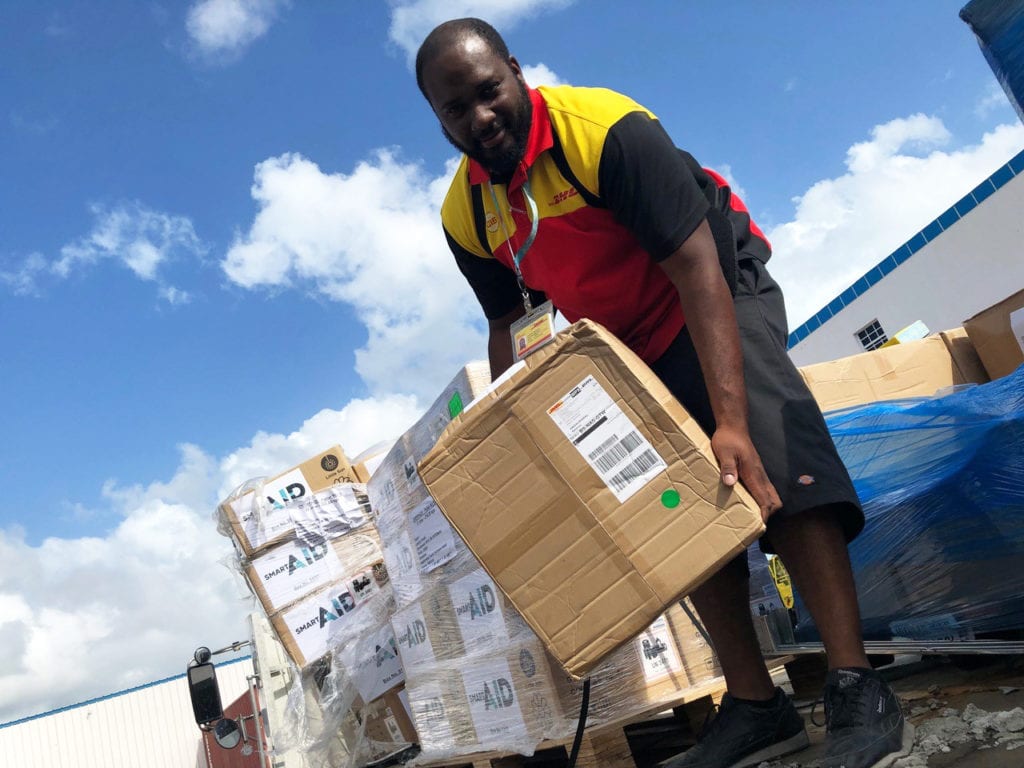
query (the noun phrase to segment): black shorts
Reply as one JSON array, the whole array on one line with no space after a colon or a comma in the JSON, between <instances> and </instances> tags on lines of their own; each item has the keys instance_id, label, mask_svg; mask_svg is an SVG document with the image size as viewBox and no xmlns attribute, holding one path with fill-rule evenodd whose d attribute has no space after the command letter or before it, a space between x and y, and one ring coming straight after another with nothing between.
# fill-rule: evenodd
<instances>
[{"instance_id":1,"label":"black shorts","mask_svg":"<svg viewBox=\"0 0 1024 768\"><path fill-rule=\"evenodd\" d=\"M838 515L848 542L863 529L864 516L851 480L835 448L818 406L785 349L788 335L782 291L761 262L750 258L739 261L735 308L742 344L750 436L768 475L782 500L782 508L769 519L766 533L760 542L762 551L775 552L771 544L772 520L815 508L832 507ZM695 349L685 327L662 356L650 367L709 435L714 431L715 423Z\"/></svg>"}]
</instances>

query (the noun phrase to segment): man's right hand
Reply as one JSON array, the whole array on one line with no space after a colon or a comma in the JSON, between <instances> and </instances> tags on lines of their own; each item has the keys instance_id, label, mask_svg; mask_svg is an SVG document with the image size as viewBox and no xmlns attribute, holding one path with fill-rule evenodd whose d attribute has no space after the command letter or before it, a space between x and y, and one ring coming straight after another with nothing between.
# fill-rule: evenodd
<instances>
[{"instance_id":1,"label":"man's right hand","mask_svg":"<svg viewBox=\"0 0 1024 768\"><path fill-rule=\"evenodd\" d=\"M782 506L781 499L766 473L760 458L750 439L748 432L744 429L723 426L716 429L711 438L712 449L719 462L722 482L729 487L734 486L738 479L750 493L759 506L763 522L767 522L770 516Z\"/></svg>"}]
</instances>

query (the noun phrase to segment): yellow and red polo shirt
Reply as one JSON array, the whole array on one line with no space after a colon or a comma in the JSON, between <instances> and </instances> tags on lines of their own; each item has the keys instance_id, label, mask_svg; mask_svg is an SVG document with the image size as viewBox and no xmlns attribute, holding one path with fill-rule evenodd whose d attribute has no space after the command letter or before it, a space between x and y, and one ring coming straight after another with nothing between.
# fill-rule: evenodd
<instances>
[{"instance_id":1,"label":"yellow and red polo shirt","mask_svg":"<svg viewBox=\"0 0 1024 768\"><path fill-rule=\"evenodd\" d=\"M766 240L720 176L705 171L687 154L676 148L653 114L629 98L609 90L560 86L529 90L534 115L523 160L507 184L494 181L481 165L464 156L442 207L442 222L449 245L488 318L502 317L522 301L513 269L513 257L532 230L523 188L525 181L538 209L537 235L519 264L526 286L547 296L570 323L585 316L604 325L649 363L659 359L686 322L677 292L657 262L671 255L712 211L722 211L731 223L715 232L724 264L741 250L765 261L771 253Z\"/></svg>"}]
</instances>

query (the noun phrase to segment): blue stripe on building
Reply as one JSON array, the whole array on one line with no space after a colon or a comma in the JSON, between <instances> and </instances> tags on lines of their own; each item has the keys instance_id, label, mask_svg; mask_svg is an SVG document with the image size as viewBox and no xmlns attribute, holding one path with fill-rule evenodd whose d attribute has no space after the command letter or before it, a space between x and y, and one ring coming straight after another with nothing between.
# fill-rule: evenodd
<instances>
[{"instance_id":1,"label":"blue stripe on building","mask_svg":"<svg viewBox=\"0 0 1024 768\"><path fill-rule=\"evenodd\" d=\"M971 211L994 192L1024 170L1024 151L1022 151L942 214L881 261L801 325L790 333L787 347L792 348L878 282Z\"/></svg>"}]
</instances>

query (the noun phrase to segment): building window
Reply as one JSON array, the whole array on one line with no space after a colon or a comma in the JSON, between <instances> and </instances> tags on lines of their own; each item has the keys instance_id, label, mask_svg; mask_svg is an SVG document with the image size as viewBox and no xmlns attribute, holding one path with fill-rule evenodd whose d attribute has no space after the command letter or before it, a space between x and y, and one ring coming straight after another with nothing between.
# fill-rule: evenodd
<instances>
[{"instance_id":1,"label":"building window","mask_svg":"<svg viewBox=\"0 0 1024 768\"><path fill-rule=\"evenodd\" d=\"M877 349L885 344L888 340L887 336L878 320L874 319L868 324L856 332L856 336L864 349L869 351Z\"/></svg>"}]
</instances>

